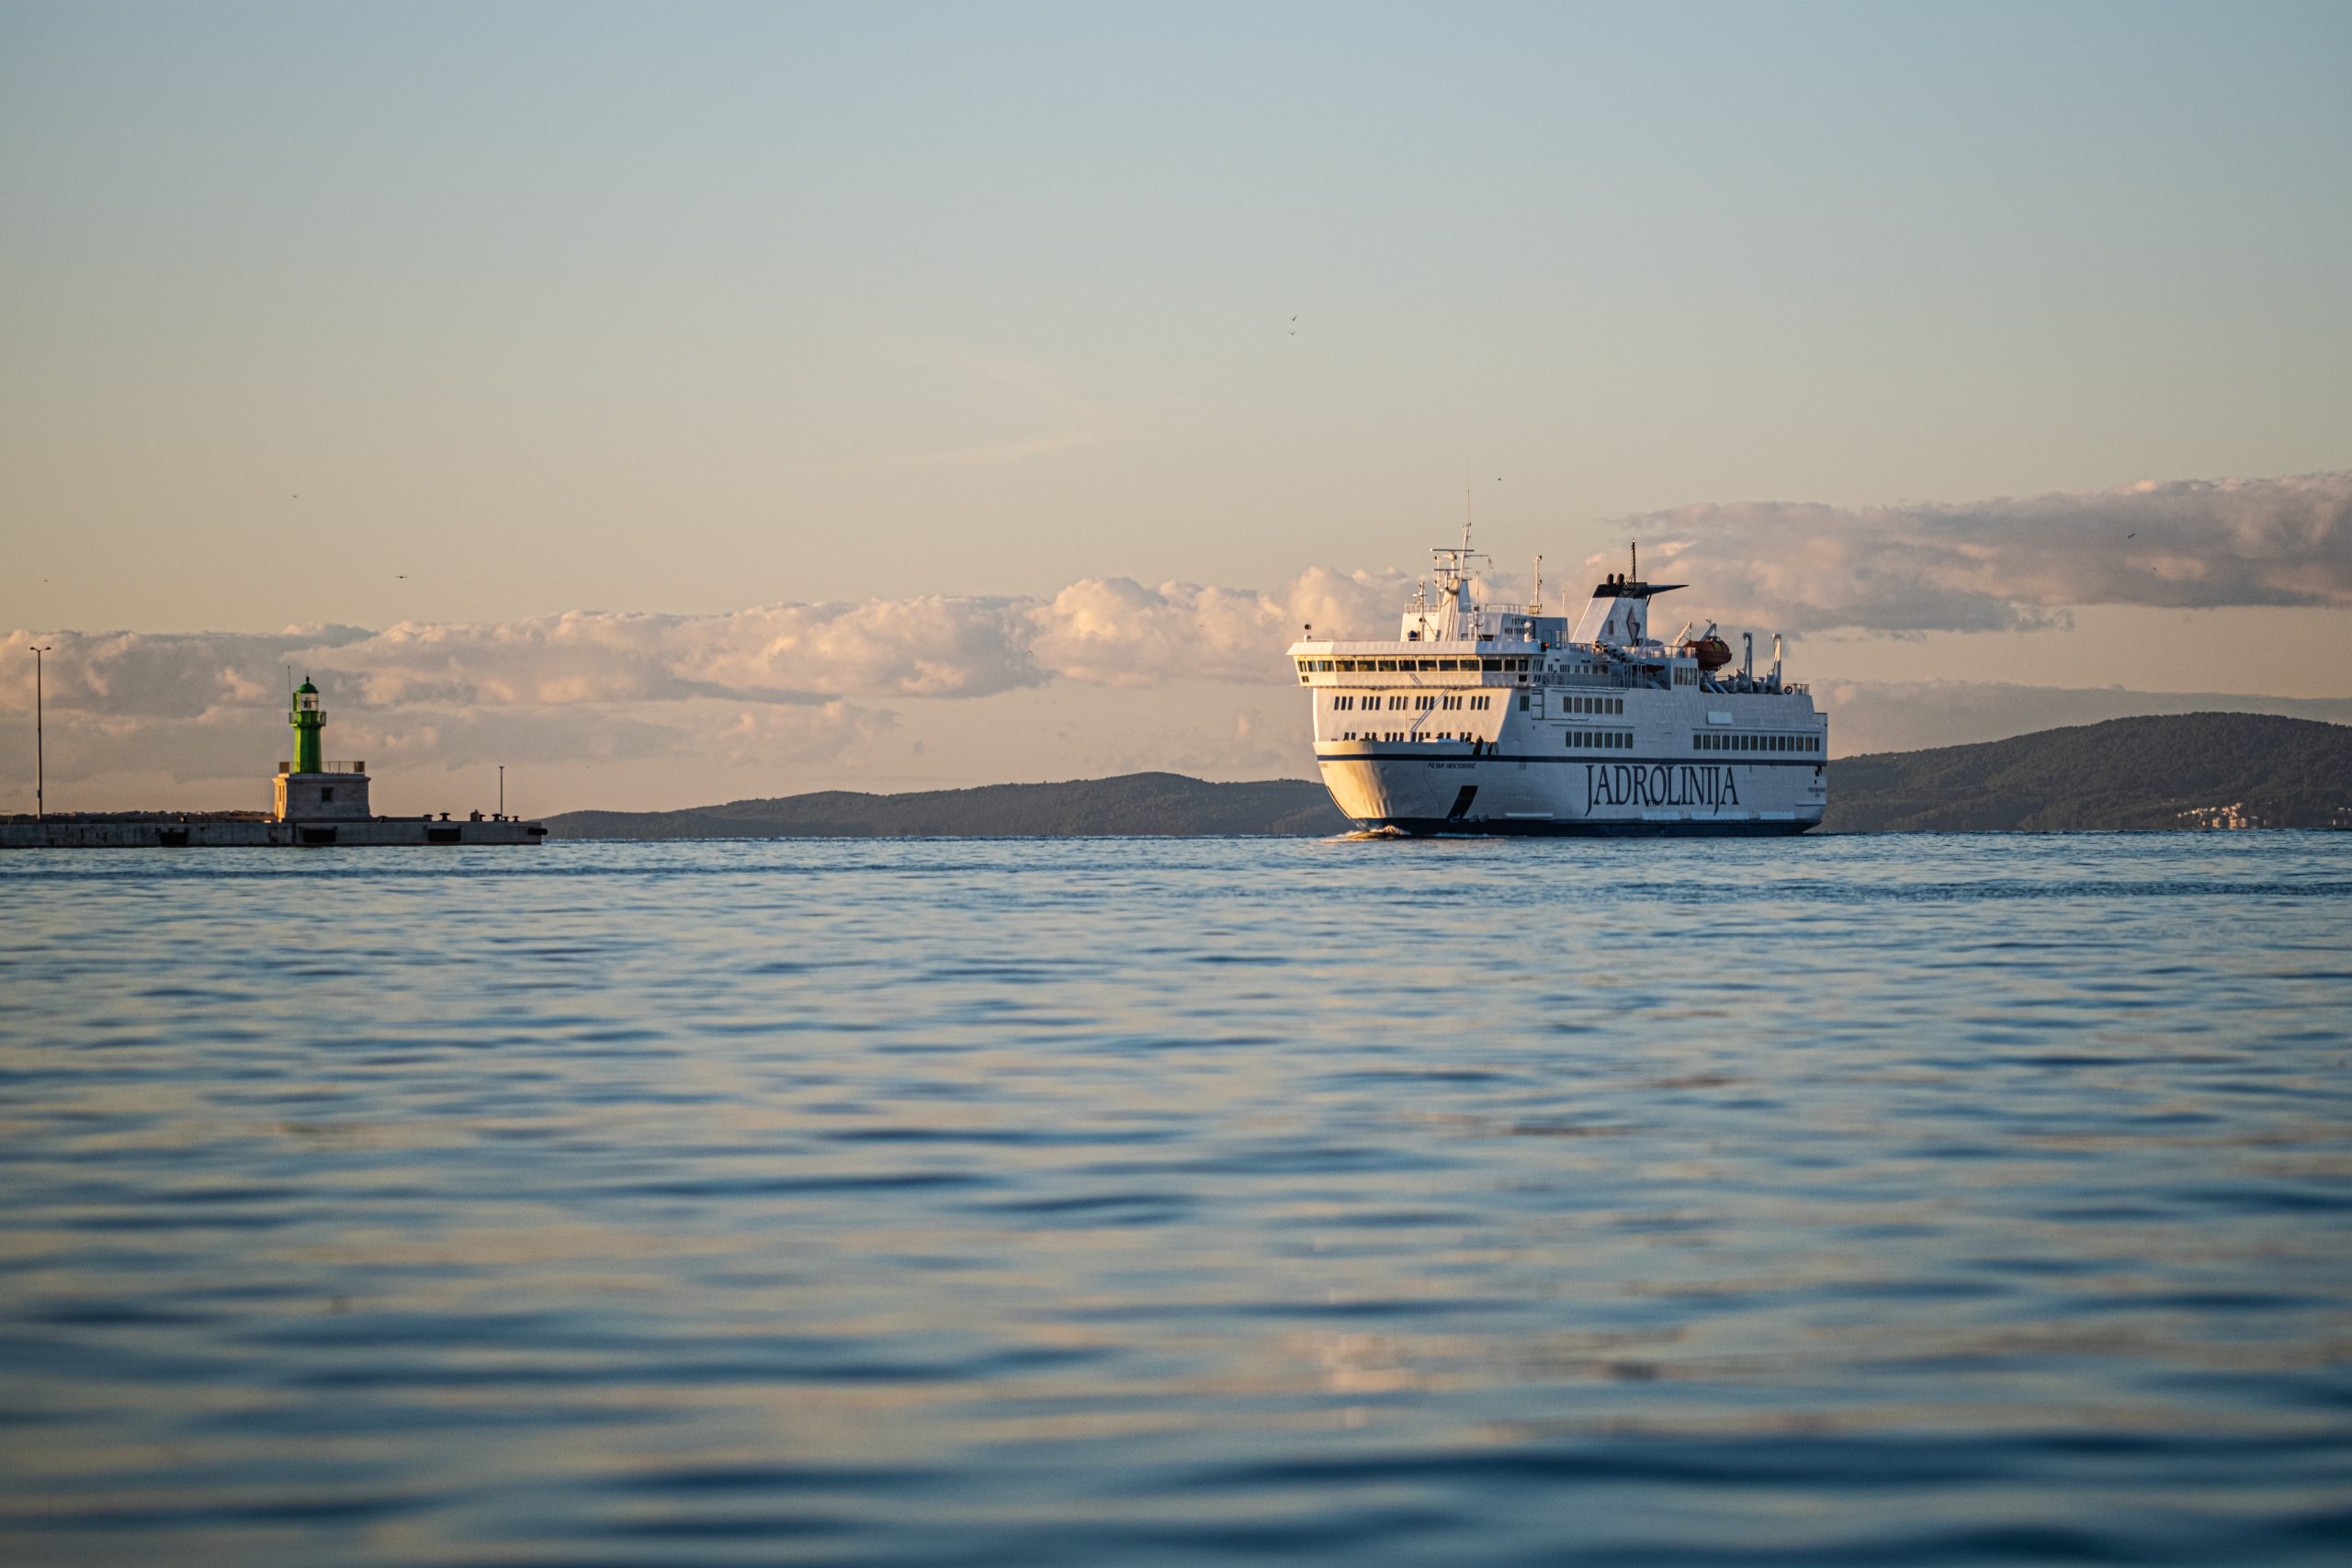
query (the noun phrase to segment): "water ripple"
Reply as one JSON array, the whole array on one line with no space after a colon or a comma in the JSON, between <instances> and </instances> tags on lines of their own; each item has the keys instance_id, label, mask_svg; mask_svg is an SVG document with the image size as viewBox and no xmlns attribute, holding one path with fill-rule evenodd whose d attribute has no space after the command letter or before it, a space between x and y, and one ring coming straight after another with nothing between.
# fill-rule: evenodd
<instances>
[{"instance_id":1,"label":"water ripple","mask_svg":"<svg viewBox=\"0 0 2352 1568\"><path fill-rule=\"evenodd\" d=\"M12 920L0 967L0 1557L11 1562L1189 1563L1209 1558L1360 1563L2335 1563L2352 1521L2352 836L2278 834L1809 839L1776 844L1117 840L553 844L536 852L16 853L0 861Z\"/></svg>"}]
</instances>

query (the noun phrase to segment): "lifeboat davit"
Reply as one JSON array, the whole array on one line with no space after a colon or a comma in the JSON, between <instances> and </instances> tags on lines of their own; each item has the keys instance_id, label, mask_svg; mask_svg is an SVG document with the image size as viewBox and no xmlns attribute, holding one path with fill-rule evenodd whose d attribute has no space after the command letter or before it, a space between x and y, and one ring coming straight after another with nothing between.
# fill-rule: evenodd
<instances>
[{"instance_id":1,"label":"lifeboat davit","mask_svg":"<svg viewBox=\"0 0 2352 1568\"><path fill-rule=\"evenodd\" d=\"M1684 650L1691 655L1703 671L1712 672L1726 666L1731 662L1732 655L1727 643L1721 637L1711 634L1684 644Z\"/></svg>"}]
</instances>

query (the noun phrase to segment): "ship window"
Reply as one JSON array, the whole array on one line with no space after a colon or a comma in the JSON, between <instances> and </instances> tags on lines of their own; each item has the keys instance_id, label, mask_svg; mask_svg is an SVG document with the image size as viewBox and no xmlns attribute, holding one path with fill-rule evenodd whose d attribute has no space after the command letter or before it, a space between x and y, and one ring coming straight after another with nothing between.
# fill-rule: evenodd
<instances>
[{"instance_id":1,"label":"ship window","mask_svg":"<svg viewBox=\"0 0 2352 1568\"><path fill-rule=\"evenodd\" d=\"M1419 668L1425 671L1432 671L1436 669L1439 661L1433 659L1423 659L1419 660Z\"/></svg>"},{"instance_id":2,"label":"ship window","mask_svg":"<svg viewBox=\"0 0 2352 1568\"><path fill-rule=\"evenodd\" d=\"M1491 672L1499 672L1502 669L1502 660L1498 658L1489 657L1481 660L1480 667L1483 671Z\"/></svg>"},{"instance_id":3,"label":"ship window","mask_svg":"<svg viewBox=\"0 0 2352 1568\"><path fill-rule=\"evenodd\" d=\"M331 786L321 788L320 798L322 803L333 803L334 796L334 789Z\"/></svg>"},{"instance_id":4,"label":"ship window","mask_svg":"<svg viewBox=\"0 0 2352 1568\"><path fill-rule=\"evenodd\" d=\"M1523 692L1519 694L1518 705L1520 711L1526 712L1529 708L1529 694Z\"/></svg>"},{"instance_id":5,"label":"ship window","mask_svg":"<svg viewBox=\"0 0 2352 1568\"><path fill-rule=\"evenodd\" d=\"M1396 661L1392 659L1385 659L1378 661L1378 670L1387 671L1394 671L1396 667Z\"/></svg>"}]
</instances>

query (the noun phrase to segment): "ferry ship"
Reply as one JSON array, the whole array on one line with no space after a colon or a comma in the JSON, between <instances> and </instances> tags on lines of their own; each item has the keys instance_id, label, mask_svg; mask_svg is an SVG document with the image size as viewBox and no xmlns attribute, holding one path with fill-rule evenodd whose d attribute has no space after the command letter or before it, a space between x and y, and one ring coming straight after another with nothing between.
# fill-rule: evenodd
<instances>
[{"instance_id":1,"label":"ferry ship","mask_svg":"<svg viewBox=\"0 0 2352 1568\"><path fill-rule=\"evenodd\" d=\"M1436 549L1434 581L1420 583L1393 641L1317 641L1311 625L1289 651L1314 702L1315 750L1322 779L1340 810L1364 829L1407 834L1790 835L1818 826L1826 802L1826 719L1804 684L1783 682L1778 636L1769 670L1757 674L1751 632L1737 669L1714 624L1687 625L1669 641L1652 637L1648 613L1655 598L1688 585L1641 581L1636 547L1627 573L1607 575L1574 619L1545 615L1540 601L1523 605L1480 604L1467 527L1461 548Z\"/></svg>"}]
</instances>

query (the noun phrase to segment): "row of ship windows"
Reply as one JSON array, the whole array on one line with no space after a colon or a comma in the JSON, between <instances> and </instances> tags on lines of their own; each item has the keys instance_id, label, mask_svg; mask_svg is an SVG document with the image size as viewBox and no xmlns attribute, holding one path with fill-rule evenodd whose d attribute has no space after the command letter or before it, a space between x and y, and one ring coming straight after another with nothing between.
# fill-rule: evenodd
<instances>
[{"instance_id":1,"label":"row of ship windows","mask_svg":"<svg viewBox=\"0 0 2352 1568\"><path fill-rule=\"evenodd\" d=\"M1588 714L1623 715L1624 711L1624 698L1611 696L1566 696L1555 699L1555 705L1563 713Z\"/></svg>"},{"instance_id":2,"label":"row of ship windows","mask_svg":"<svg viewBox=\"0 0 2352 1568\"><path fill-rule=\"evenodd\" d=\"M1432 694L1417 696L1399 694L1386 696L1385 705L1387 711L1448 711L1467 709L1484 711L1491 706L1492 694ZM1383 698L1376 695L1359 696L1342 694L1332 698L1333 711L1381 710Z\"/></svg>"},{"instance_id":3,"label":"row of ship windows","mask_svg":"<svg viewBox=\"0 0 2352 1568\"><path fill-rule=\"evenodd\" d=\"M1634 740L1632 732L1606 731L1574 731L1566 736L1566 744L1569 750L1597 750L1631 749ZM1440 741L1476 740L1479 738L1465 734L1442 732L1421 735L1406 732L1386 732L1383 733L1347 731L1339 738L1343 740L1362 740L1373 742Z\"/></svg>"},{"instance_id":4,"label":"row of ship windows","mask_svg":"<svg viewBox=\"0 0 2352 1568\"><path fill-rule=\"evenodd\" d=\"M1693 750L1702 751L1789 752L1818 752L1821 748L1821 737L1815 735L1738 734L1734 733L1700 733L1693 736Z\"/></svg>"},{"instance_id":5,"label":"row of ship windows","mask_svg":"<svg viewBox=\"0 0 2352 1568\"><path fill-rule=\"evenodd\" d=\"M1497 672L1526 672L1532 664L1530 657L1487 657L1483 658L1327 659L1300 659L1296 662L1302 677L1313 672L1354 672L1433 671L1453 671Z\"/></svg>"},{"instance_id":6,"label":"row of ship windows","mask_svg":"<svg viewBox=\"0 0 2352 1568\"><path fill-rule=\"evenodd\" d=\"M1777 752L1819 752L1820 737L1803 735L1702 734L1693 737L1693 750L1704 751ZM1632 731L1571 730L1563 739L1568 750L1631 750L1635 740ZM1477 738L1465 734L1441 732L1420 735L1408 732L1368 732L1346 731L1340 739L1381 742L1470 740Z\"/></svg>"}]
</instances>

